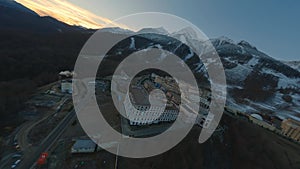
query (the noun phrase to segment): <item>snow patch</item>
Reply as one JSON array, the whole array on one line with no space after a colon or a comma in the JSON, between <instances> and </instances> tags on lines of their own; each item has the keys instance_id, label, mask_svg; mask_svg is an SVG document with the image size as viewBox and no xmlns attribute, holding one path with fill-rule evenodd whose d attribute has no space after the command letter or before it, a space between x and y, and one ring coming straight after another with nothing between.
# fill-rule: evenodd
<instances>
[{"instance_id":1,"label":"snow patch","mask_svg":"<svg viewBox=\"0 0 300 169\"><path fill-rule=\"evenodd\" d=\"M135 40L132 36L131 39L130 47L128 48L132 49L136 49L135 46Z\"/></svg>"},{"instance_id":2,"label":"snow patch","mask_svg":"<svg viewBox=\"0 0 300 169\"><path fill-rule=\"evenodd\" d=\"M194 53L190 48L189 50L189 54L185 56L184 61L186 61L192 57L193 55L194 57Z\"/></svg>"},{"instance_id":3,"label":"snow patch","mask_svg":"<svg viewBox=\"0 0 300 169\"><path fill-rule=\"evenodd\" d=\"M259 61L259 59L255 57L254 56L251 60L250 59L246 65L252 67L256 65Z\"/></svg>"},{"instance_id":4,"label":"snow patch","mask_svg":"<svg viewBox=\"0 0 300 169\"><path fill-rule=\"evenodd\" d=\"M240 82L244 81L247 77L252 71L253 70L243 65L238 64L237 66L231 69L226 69L225 71L227 75L227 77L234 81L236 81Z\"/></svg>"},{"instance_id":5,"label":"snow patch","mask_svg":"<svg viewBox=\"0 0 300 169\"><path fill-rule=\"evenodd\" d=\"M300 83L300 78L291 78L287 77L283 74L279 72L277 72L271 69L265 69L265 68L261 71L268 74L271 74L277 77L279 77L279 82L278 80L277 88L289 88L289 87L293 88L297 88L300 86L296 85Z\"/></svg>"}]
</instances>

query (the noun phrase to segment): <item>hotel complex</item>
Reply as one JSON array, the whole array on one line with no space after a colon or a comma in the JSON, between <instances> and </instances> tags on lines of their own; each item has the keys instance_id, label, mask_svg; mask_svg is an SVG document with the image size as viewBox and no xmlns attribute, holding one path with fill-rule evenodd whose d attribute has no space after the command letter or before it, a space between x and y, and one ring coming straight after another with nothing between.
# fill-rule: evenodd
<instances>
[{"instance_id":1,"label":"hotel complex","mask_svg":"<svg viewBox=\"0 0 300 169\"><path fill-rule=\"evenodd\" d=\"M209 104L208 97L204 98L199 97L199 93L197 89L192 89L188 84L184 84L181 88L183 90L187 90L190 95L186 96L182 95L179 91L179 87L173 79L169 77L161 77L155 74L150 75L152 76L146 76L140 77L132 87L124 102L124 107L126 111L127 118L130 125L143 125L156 124L160 122L168 122L175 121L179 113L180 108L179 106L181 102L184 102L183 106L181 110L186 118L184 122L190 122L195 123L195 121L199 120L199 112L192 111L197 109L197 105L199 105L201 113L206 114L208 113ZM166 97L168 100L165 106L159 104L155 104L155 102L150 105L148 95L154 89L159 89L164 92ZM202 121L206 119L200 118Z\"/></svg>"},{"instance_id":2,"label":"hotel complex","mask_svg":"<svg viewBox=\"0 0 300 169\"><path fill-rule=\"evenodd\" d=\"M175 105L169 104L166 105L166 109L164 106L157 104L158 105L152 104L150 107L150 103L148 101L148 95L145 90L139 89L132 89L132 91L126 99L124 104L127 115L127 117L130 121L130 125L140 125L155 124L161 122L167 122L174 121L176 118L179 112Z\"/></svg>"}]
</instances>

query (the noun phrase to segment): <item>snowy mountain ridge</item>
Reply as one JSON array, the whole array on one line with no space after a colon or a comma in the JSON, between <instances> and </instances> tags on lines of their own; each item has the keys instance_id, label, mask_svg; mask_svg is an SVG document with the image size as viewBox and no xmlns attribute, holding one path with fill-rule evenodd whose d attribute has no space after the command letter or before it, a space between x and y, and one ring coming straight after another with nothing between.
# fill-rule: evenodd
<instances>
[{"instance_id":1,"label":"snowy mountain ridge","mask_svg":"<svg viewBox=\"0 0 300 169\"><path fill-rule=\"evenodd\" d=\"M148 32L144 34L133 35L128 41L123 41L130 47L119 50L118 56L122 58L122 53L128 53L149 48L157 48L161 50L168 50L181 57L183 61L187 64L194 73L196 77L203 80L208 78L205 67L194 51L195 49L200 51L204 56L210 50L205 50L210 42L218 53L224 67L227 83L227 89L228 93L227 104L242 111L249 113L258 113L276 115L283 117L291 117L300 118L300 72L292 67L277 60L260 51L253 45L243 40L239 42L235 42L227 37L214 38L204 42L196 39L194 32L189 29L185 29L172 33L167 33L161 29L157 30L154 28L147 28L140 32ZM165 59L162 55L161 59Z\"/></svg>"},{"instance_id":2,"label":"snowy mountain ridge","mask_svg":"<svg viewBox=\"0 0 300 169\"><path fill-rule=\"evenodd\" d=\"M300 73L300 61L282 61L282 62L295 69L299 71Z\"/></svg>"}]
</instances>

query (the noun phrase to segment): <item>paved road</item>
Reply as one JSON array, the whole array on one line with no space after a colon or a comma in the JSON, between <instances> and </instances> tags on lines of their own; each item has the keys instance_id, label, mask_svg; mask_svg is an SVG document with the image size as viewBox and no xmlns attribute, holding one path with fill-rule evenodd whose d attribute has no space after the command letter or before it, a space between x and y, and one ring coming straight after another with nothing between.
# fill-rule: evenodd
<instances>
[{"instance_id":1,"label":"paved road","mask_svg":"<svg viewBox=\"0 0 300 169\"><path fill-rule=\"evenodd\" d=\"M18 143L23 151L26 151L31 148L31 147L28 141L28 136L32 128L34 127L41 122L47 119L51 116L52 116L60 111L63 106L63 105L70 99L66 97L62 97L62 101L61 102L57 107L56 111L49 113L42 118L36 121L29 121L26 123L24 125L17 134L16 136L18 141Z\"/></svg>"},{"instance_id":2,"label":"paved road","mask_svg":"<svg viewBox=\"0 0 300 169\"><path fill-rule=\"evenodd\" d=\"M52 130L52 131L43 141L38 147L36 147L33 149L27 154L26 155L18 166L17 169L31 169L35 168L36 161L37 161L41 153L44 152L48 151L48 150L55 142L60 136L63 132L71 123L76 117L76 113L74 109L68 114L67 114L65 118L60 122L56 128ZM87 93L86 96L85 103L88 103L91 98L90 96L94 96L94 94L92 93Z\"/></svg>"},{"instance_id":3,"label":"paved road","mask_svg":"<svg viewBox=\"0 0 300 169\"><path fill-rule=\"evenodd\" d=\"M63 132L70 124L72 121L76 116L76 114L74 110L72 110L58 125L44 140L38 147L25 157L24 158L17 168L20 169L27 169L32 168L42 152L46 151L50 148Z\"/></svg>"}]
</instances>

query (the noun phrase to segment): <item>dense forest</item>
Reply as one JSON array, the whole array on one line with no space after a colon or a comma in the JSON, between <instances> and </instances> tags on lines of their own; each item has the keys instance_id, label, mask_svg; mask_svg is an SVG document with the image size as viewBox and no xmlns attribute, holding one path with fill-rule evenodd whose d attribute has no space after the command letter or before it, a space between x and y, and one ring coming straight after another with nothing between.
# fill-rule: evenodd
<instances>
[{"instance_id":1,"label":"dense forest","mask_svg":"<svg viewBox=\"0 0 300 169\"><path fill-rule=\"evenodd\" d=\"M24 102L37 87L41 86L54 81L58 79L58 73L62 70L72 70L77 57L82 47L86 41L91 35L90 33L79 32L61 33L40 33L26 32L7 30L2 30L0 33L0 44L1 48L0 53L0 110L1 128L18 122L17 114L21 109Z\"/></svg>"}]
</instances>

